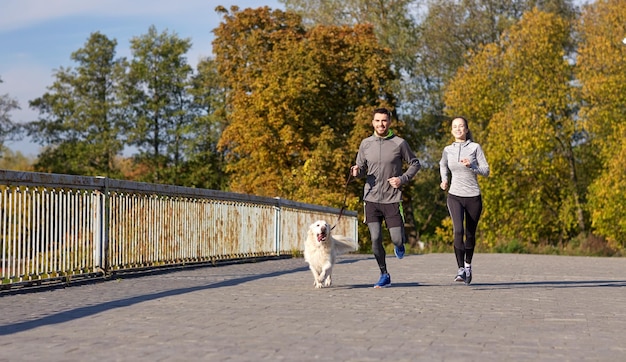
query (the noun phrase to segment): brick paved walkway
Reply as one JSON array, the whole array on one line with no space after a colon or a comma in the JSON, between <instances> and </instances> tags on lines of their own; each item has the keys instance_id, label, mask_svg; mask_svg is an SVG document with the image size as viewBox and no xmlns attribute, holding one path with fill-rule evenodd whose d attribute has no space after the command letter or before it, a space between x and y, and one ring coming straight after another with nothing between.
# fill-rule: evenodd
<instances>
[{"instance_id":1,"label":"brick paved walkway","mask_svg":"<svg viewBox=\"0 0 626 362\"><path fill-rule=\"evenodd\" d=\"M312 277L303 259L286 259L181 270L138 277L132 277L33 293L0 293L0 361L398 361L616 361L626 359L626 259L500 254L477 254L474 259L474 283L469 287L451 281L457 271L453 254L408 255L402 261L389 256L388 267L392 277L392 287L385 289L370 288L379 276L373 256L344 255L334 270L334 288L313 289Z\"/></svg>"}]
</instances>

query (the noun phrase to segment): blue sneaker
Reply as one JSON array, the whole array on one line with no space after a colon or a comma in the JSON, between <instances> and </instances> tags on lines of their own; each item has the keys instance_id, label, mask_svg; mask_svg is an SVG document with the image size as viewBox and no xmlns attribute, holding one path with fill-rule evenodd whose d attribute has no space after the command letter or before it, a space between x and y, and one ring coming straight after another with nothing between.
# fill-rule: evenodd
<instances>
[{"instance_id":1,"label":"blue sneaker","mask_svg":"<svg viewBox=\"0 0 626 362\"><path fill-rule=\"evenodd\" d=\"M395 255L398 259L402 259L403 258L405 253L405 248L403 243L400 247L396 246L394 247L394 251Z\"/></svg>"},{"instance_id":2,"label":"blue sneaker","mask_svg":"<svg viewBox=\"0 0 626 362\"><path fill-rule=\"evenodd\" d=\"M374 288L382 288L387 287L391 285L391 279L389 274L387 273L383 274L382 273L379 280L374 286Z\"/></svg>"}]
</instances>

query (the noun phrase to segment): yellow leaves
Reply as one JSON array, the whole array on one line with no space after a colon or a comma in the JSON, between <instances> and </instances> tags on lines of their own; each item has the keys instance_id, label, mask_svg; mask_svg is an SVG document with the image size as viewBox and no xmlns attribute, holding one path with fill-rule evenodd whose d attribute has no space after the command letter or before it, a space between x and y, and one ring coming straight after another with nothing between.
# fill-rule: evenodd
<instances>
[{"instance_id":1,"label":"yellow leaves","mask_svg":"<svg viewBox=\"0 0 626 362\"><path fill-rule=\"evenodd\" d=\"M452 221L450 217L445 217L442 221L440 225L435 228L435 236L439 242L444 242L450 244L454 240L453 225Z\"/></svg>"},{"instance_id":2,"label":"yellow leaves","mask_svg":"<svg viewBox=\"0 0 626 362\"><path fill-rule=\"evenodd\" d=\"M581 40L578 50L577 74L581 83L581 95L583 99L583 105L580 111L580 116L594 146L601 151L602 173L593 183L589 189L589 208L593 226L596 232L615 244L626 245L626 180L624 166L626 159L626 147L624 143L626 132L623 119L626 106L626 44L621 43L626 34L626 2L622 0L607 0L592 3L585 7L577 27Z\"/></svg>"},{"instance_id":3,"label":"yellow leaves","mask_svg":"<svg viewBox=\"0 0 626 362\"><path fill-rule=\"evenodd\" d=\"M452 115L464 115L474 121L471 128L474 136L484 139L481 134L486 126L485 120L495 113L501 110L508 100L505 90L507 86L507 81L502 70L501 52L498 46L494 44L489 44L476 54L470 54L465 67L459 69L456 75L445 88L444 99L446 106L446 113Z\"/></svg>"},{"instance_id":4,"label":"yellow leaves","mask_svg":"<svg viewBox=\"0 0 626 362\"><path fill-rule=\"evenodd\" d=\"M620 153L611 159L607 166L606 172L596 179L590 189L590 196L589 201L592 221L592 225L599 234L607 236L607 239L615 244L621 244L621 248L626 246L626 210L626 170L623 165L626 161L626 147L621 149Z\"/></svg>"},{"instance_id":5,"label":"yellow leaves","mask_svg":"<svg viewBox=\"0 0 626 362\"><path fill-rule=\"evenodd\" d=\"M508 66L510 76L513 80L511 84L512 92L539 100L543 100L547 98L558 99L567 99L569 72L569 66L564 58L569 35L567 24L564 19L560 18L554 14L543 13L535 9L523 16L522 20L509 31L507 39L503 45L506 50L503 57Z\"/></svg>"},{"instance_id":6,"label":"yellow leaves","mask_svg":"<svg viewBox=\"0 0 626 362\"><path fill-rule=\"evenodd\" d=\"M317 147L303 157L305 160L302 167L292 168L292 176L289 181L293 194L293 198L299 201L307 202L336 207L341 207L345 190L342 186L346 183L344 178L347 174L348 167L341 166L344 164L342 159L343 149L337 149L333 146L335 135L331 127L323 126L318 135L319 139Z\"/></svg>"},{"instance_id":7,"label":"yellow leaves","mask_svg":"<svg viewBox=\"0 0 626 362\"><path fill-rule=\"evenodd\" d=\"M605 141L606 137L611 134L616 123L622 122L623 116L623 110L626 105L626 45L620 41L626 34L626 7L623 0L612 0L599 2L586 7L578 25L578 29L582 41L579 46L578 67L578 76L582 83L581 94L585 103L581 110L581 114L587 128L596 136L596 140L601 143L607 157L612 153L611 140Z\"/></svg>"},{"instance_id":8,"label":"yellow leaves","mask_svg":"<svg viewBox=\"0 0 626 362\"><path fill-rule=\"evenodd\" d=\"M570 220L559 216L563 200L570 198L576 180L570 177L572 173L569 148L574 129L572 113L567 102L570 96L569 82L571 70L564 57L569 34L566 21L555 15L534 10L525 14L520 22L503 35L498 44L489 44L470 56L465 67L461 68L446 89L445 99L448 113L467 115L474 136L482 143L492 170L492 176L482 181L483 193L488 209L484 216L485 228L496 230L487 238L514 237L524 240L536 240L550 238L561 232L571 233ZM478 124L472 123L475 118Z\"/></svg>"},{"instance_id":9,"label":"yellow leaves","mask_svg":"<svg viewBox=\"0 0 626 362\"><path fill-rule=\"evenodd\" d=\"M318 193L328 195L328 200L316 199L316 202L337 206L337 193L343 186L343 179L359 144L351 139L360 124L354 121L360 107L366 106L369 110L390 94L389 84L393 79L388 51L379 46L371 26L317 26L306 32L290 13L270 12L261 9L234 13L218 31L214 46L218 68L230 91L227 102L230 106L229 122L218 144L228 157L228 171L233 177L232 190L267 196L277 196L303 201Z\"/></svg>"},{"instance_id":10,"label":"yellow leaves","mask_svg":"<svg viewBox=\"0 0 626 362\"><path fill-rule=\"evenodd\" d=\"M593 3L585 7L578 25L581 41L578 51L578 56L581 78L587 78L596 73L607 75L616 75L623 74L626 59L624 45L621 40L626 36L626 5L623 0L611 0Z\"/></svg>"}]
</instances>

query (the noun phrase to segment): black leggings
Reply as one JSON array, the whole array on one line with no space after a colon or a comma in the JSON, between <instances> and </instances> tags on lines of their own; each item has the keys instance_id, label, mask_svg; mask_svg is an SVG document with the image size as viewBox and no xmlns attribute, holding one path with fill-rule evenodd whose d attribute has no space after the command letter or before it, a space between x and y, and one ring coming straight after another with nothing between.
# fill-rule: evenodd
<instances>
[{"instance_id":1,"label":"black leggings","mask_svg":"<svg viewBox=\"0 0 626 362\"><path fill-rule=\"evenodd\" d=\"M449 194L448 193L447 204L453 223L454 235L454 246L458 267L464 267L464 262L471 263L475 246L475 239L478 222L482 211L482 199L480 195L473 197L461 197Z\"/></svg>"}]
</instances>

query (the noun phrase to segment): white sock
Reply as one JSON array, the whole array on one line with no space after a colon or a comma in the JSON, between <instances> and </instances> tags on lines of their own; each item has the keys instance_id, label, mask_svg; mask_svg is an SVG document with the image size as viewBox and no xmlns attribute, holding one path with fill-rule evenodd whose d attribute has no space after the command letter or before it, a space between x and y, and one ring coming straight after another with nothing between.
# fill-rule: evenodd
<instances>
[{"instance_id":1,"label":"white sock","mask_svg":"<svg viewBox=\"0 0 626 362\"><path fill-rule=\"evenodd\" d=\"M466 269L471 268L471 264L466 262L464 264Z\"/></svg>"}]
</instances>

